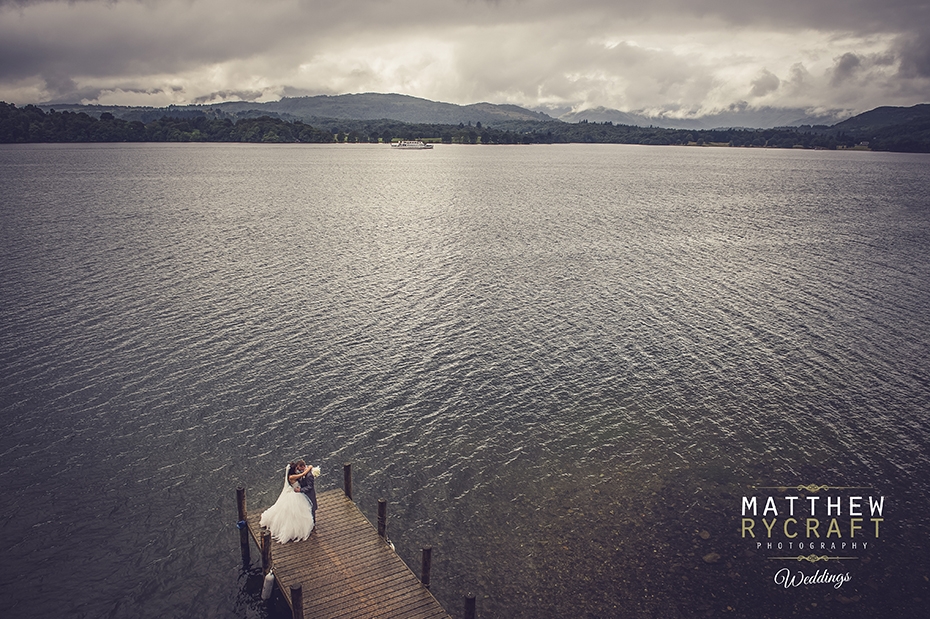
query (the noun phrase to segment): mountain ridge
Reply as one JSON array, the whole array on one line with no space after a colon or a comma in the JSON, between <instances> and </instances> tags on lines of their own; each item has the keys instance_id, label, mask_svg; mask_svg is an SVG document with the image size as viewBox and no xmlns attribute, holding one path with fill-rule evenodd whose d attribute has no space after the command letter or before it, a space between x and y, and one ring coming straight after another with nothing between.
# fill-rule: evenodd
<instances>
[{"instance_id":1,"label":"mountain ridge","mask_svg":"<svg viewBox=\"0 0 930 619\"><path fill-rule=\"evenodd\" d=\"M607 122L644 127L652 126L664 128L696 130L723 128L742 128L765 129L779 127L795 127L805 125L831 125L845 118L840 110L826 113L814 113L798 108L777 108L767 107L752 109L737 106L733 108L698 117L684 118L675 118L665 114L653 116L632 112L624 112L610 108L598 107L577 111L571 111L560 114L556 118L566 122Z\"/></svg>"},{"instance_id":2,"label":"mountain ridge","mask_svg":"<svg viewBox=\"0 0 930 619\"><path fill-rule=\"evenodd\" d=\"M842 131L859 132L871 130L879 130L893 126L912 124L926 124L930 119L930 104L918 104L910 107L886 106L881 106L847 119L832 126L833 129Z\"/></svg>"},{"instance_id":3,"label":"mountain ridge","mask_svg":"<svg viewBox=\"0 0 930 619\"><path fill-rule=\"evenodd\" d=\"M181 116L192 114L238 118L266 114L288 120L300 120L306 122L340 120L392 120L409 123L459 125L481 123L485 125L499 126L516 123L561 122L608 122L639 127L652 127L695 130L721 128L748 128L759 129L813 125L832 125L843 121L844 111L813 113L802 109L788 108L766 108L750 109L741 105L710 115L692 118L675 118L667 115L651 116L601 107L578 111L540 108L530 109L511 104L495 104L487 102L459 105L394 93L349 93L351 94L287 97L274 101L261 103L244 101L169 106L165 108L59 103L39 104L41 110L82 111L94 116L108 112L121 119L150 121L162 115Z\"/></svg>"},{"instance_id":4,"label":"mountain ridge","mask_svg":"<svg viewBox=\"0 0 930 619\"><path fill-rule=\"evenodd\" d=\"M150 120L159 115L187 115L193 113L212 115L225 115L233 118L253 116L257 113L269 114L287 120L299 120L309 122L321 120L393 120L408 123L433 124L485 124L511 122L551 122L557 120L550 116L513 105L482 102L466 105L438 102L402 94L362 93L354 94L286 97L276 101L259 103L243 101L173 106L163 108L124 106L104 106L62 103L37 105L44 110L84 112L94 116L107 112L126 120Z\"/></svg>"},{"instance_id":5,"label":"mountain ridge","mask_svg":"<svg viewBox=\"0 0 930 619\"><path fill-rule=\"evenodd\" d=\"M498 144L608 143L627 144L836 149L841 148L865 148L875 150L930 153L930 104L920 104L909 108L881 107L834 125L807 125L761 129L733 128L697 129L647 128L604 121L569 123L557 120L501 120L527 117L521 108L478 103L468 111L494 120L494 124L454 122L465 117L457 115L445 124L413 123L387 119L370 120L319 118L305 122L294 114L308 113L303 100L283 101L278 110L256 109L247 102L205 107L134 108L63 106L70 109L44 111L38 106L28 105L23 108L0 102L0 143L39 142L143 142L156 141L329 142L387 142L394 139L428 139L445 143ZM342 114L381 116L385 107L357 108ZM439 104L440 114L461 114L464 107ZM409 103L408 99L395 97L394 102ZM323 112L334 113L324 105ZM362 98L357 104L372 100ZM430 105L427 100L416 105Z\"/></svg>"}]
</instances>

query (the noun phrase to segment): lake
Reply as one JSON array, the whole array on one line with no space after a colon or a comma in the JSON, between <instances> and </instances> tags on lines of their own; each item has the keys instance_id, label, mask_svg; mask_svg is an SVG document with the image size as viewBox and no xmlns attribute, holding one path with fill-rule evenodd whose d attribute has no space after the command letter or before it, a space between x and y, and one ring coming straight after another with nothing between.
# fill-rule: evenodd
<instances>
[{"instance_id":1,"label":"lake","mask_svg":"<svg viewBox=\"0 0 930 619\"><path fill-rule=\"evenodd\" d=\"M399 152L380 145L0 145L0 492L4 498L0 605L6 617L283 617L283 602L262 603L259 555L241 565L234 489L247 487L250 510L272 505L285 464L300 456L323 467L317 491L342 487L342 463L352 462L356 503L375 522L378 497L388 500L388 532L400 555L418 574L421 546L433 545L432 592L456 618L466 593L475 592L480 617L917 617L930 599L930 419L930 158L924 154L604 145L502 146L439 145L432 151ZM778 583L779 569L808 576L847 574L848 583Z\"/></svg>"}]
</instances>

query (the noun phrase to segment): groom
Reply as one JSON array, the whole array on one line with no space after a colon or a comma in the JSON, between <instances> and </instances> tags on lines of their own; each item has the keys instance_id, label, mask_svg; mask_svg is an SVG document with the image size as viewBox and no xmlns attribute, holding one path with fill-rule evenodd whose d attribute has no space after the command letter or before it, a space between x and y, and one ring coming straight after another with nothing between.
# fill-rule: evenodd
<instances>
[{"instance_id":1,"label":"groom","mask_svg":"<svg viewBox=\"0 0 930 619\"><path fill-rule=\"evenodd\" d=\"M312 468L307 465L303 459L296 462L296 472L302 475L298 480L300 491L307 497L311 504L311 510L315 523L316 521L317 501L314 484L314 476L312 472Z\"/></svg>"}]
</instances>

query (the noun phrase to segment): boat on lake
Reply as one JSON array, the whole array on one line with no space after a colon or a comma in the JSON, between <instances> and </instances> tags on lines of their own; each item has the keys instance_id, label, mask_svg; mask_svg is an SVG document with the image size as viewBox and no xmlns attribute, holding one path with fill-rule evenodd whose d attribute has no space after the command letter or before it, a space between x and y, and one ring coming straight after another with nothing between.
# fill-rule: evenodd
<instances>
[{"instance_id":1,"label":"boat on lake","mask_svg":"<svg viewBox=\"0 0 930 619\"><path fill-rule=\"evenodd\" d=\"M396 143L392 143L391 146L392 148L401 149L432 149L434 145L425 143L419 140L403 140Z\"/></svg>"}]
</instances>

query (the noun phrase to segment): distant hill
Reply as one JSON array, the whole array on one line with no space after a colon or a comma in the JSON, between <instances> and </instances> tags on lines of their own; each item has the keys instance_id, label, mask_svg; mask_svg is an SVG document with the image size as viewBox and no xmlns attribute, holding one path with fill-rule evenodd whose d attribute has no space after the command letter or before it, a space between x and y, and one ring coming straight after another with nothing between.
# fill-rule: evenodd
<instances>
[{"instance_id":1,"label":"distant hill","mask_svg":"<svg viewBox=\"0 0 930 619\"><path fill-rule=\"evenodd\" d=\"M363 120L391 119L409 123L443 124L476 123L491 124L506 121L552 121L551 116L512 105L498 105L487 103L478 103L464 106L427 100L406 95L366 93L329 96L286 98L279 101L262 104L259 109L270 111L282 112L301 119L325 118ZM219 104L220 109L229 104Z\"/></svg>"},{"instance_id":2,"label":"distant hill","mask_svg":"<svg viewBox=\"0 0 930 619\"><path fill-rule=\"evenodd\" d=\"M832 126L834 130L859 133L882 130L897 126L921 124L926 124L930 119L930 104L920 104L910 107L893 107L887 106L879 107L843 121Z\"/></svg>"},{"instance_id":3,"label":"distant hill","mask_svg":"<svg viewBox=\"0 0 930 619\"><path fill-rule=\"evenodd\" d=\"M480 122L485 125L497 125L510 122L550 122L554 120L551 116L512 105L500 105L488 103L478 103L464 106L397 94L364 93L329 96L288 97L274 102L259 103L249 102L231 102L205 105L173 106L166 108L102 106L87 106L68 104L46 104L38 107L48 110L83 112L96 116L108 111L118 118L147 122L162 116L185 117L196 115L237 118L268 115L288 120L300 120L306 122L337 119L350 120L374 120L389 119L407 123L456 125Z\"/></svg>"},{"instance_id":4,"label":"distant hill","mask_svg":"<svg viewBox=\"0 0 930 619\"><path fill-rule=\"evenodd\" d=\"M261 103L240 101L201 105L171 106L165 108L82 105L76 104L45 104L38 106L45 110L84 112L95 117L107 112L127 121L138 120L147 123L165 116L180 118L198 117L239 119L267 116L313 124L325 124L338 120L368 121L389 120L412 124L475 125L479 122L486 126L516 130L530 130L539 123L565 122L570 123L591 122L642 127L695 130L726 128L743 128L760 129L822 125L858 135L871 130L923 121L930 115L930 104L922 104L910 108L882 107L839 122L840 112L812 115L801 109L768 108L750 109L738 108L694 119L677 119L666 115L650 116L601 107L575 112L567 109L549 110L552 114L513 105L484 103L461 105L433 101L401 94L364 93L327 96L287 97L278 101Z\"/></svg>"},{"instance_id":5,"label":"distant hill","mask_svg":"<svg viewBox=\"0 0 930 619\"><path fill-rule=\"evenodd\" d=\"M910 107L880 107L831 126L826 132L837 137L844 136L852 137L861 144L868 144L870 149L903 152L930 152L930 104L921 104Z\"/></svg>"},{"instance_id":6,"label":"distant hill","mask_svg":"<svg viewBox=\"0 0 930 619\"><path fill-rule=\"evenodd\" d=\"M838 113L813 115L802 109L786 108L733 109L697 118L676 118L666 115L650 116L601 107L597 107L579 111L568 111L557 115L558 119L567 122L606 122L643 127L655 127L681 129L754 128L794 127L804 125L831 125L839 120Z\"/></svg>"},{"instance_id":7,"label":"distant hill","mask_svg":"<svg viewBox=\"0 0 930 619\"><path fill-rule=\"evenodd\" d=\"M233 102L210 105L173 106L158 108L53 104L20 108L0 101L0 142L187 141L350 141L384 141L391 138L439 140L448 143L591 143L727 145L740 147L815 148L859 148L903 152L930 152L930 103L908 107L881 107L832 125L824 123L784 122L792 110L756 110L768 114L775 127L753 128L747 123L716 123L714 129L662 127L652 119L644 128L633 115L568 122L516 106L484 103L462 106L399 95L384 95L370 94L289 98L267 103ZM603 114L623 113L604 109ZM751 110L733 110L737 114Z\"/></svg>"}]
</instances>

